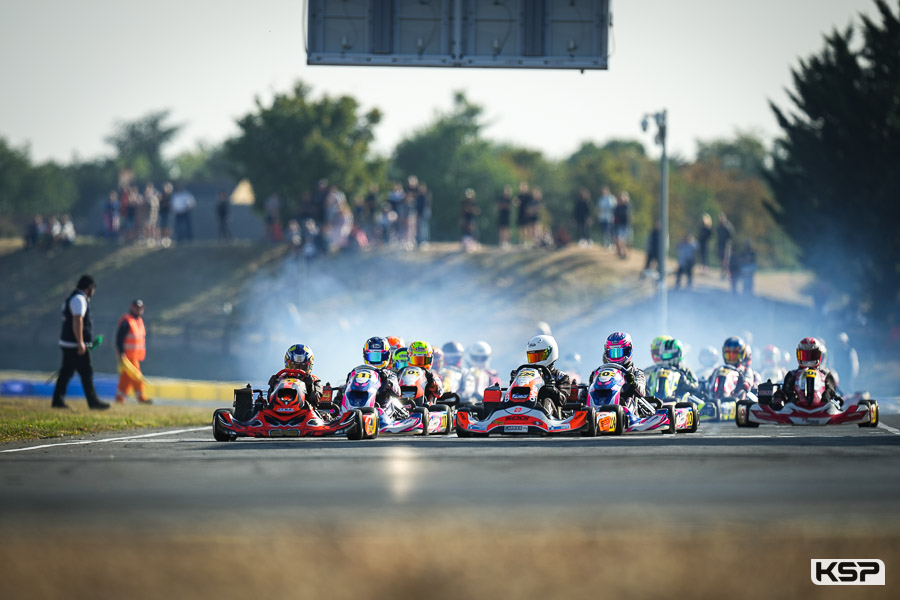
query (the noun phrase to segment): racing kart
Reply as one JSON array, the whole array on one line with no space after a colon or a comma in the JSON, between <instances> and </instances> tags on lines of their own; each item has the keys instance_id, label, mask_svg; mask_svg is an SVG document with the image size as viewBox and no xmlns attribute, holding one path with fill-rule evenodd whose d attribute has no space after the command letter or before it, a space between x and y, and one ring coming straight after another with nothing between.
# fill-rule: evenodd
<instances>
[{"instance_id":1,"label":"racing kart","mask_svg":"<svg viewBox=\"0 0 900 600\"><path fill-rule=\"evenodd\" d=\"M377 370L367 365L361 365L351 371L344 386L336 389L326 388L322 398L329 398L324 409L335 415L342 415L358 410L362 415L364 437L376 437L381 434L401 434L414 435L449 434L453 427L453 407L445 401L426 404L424 391L427 381L423 370L418 367L406 367L401 373L401 397L391 396L380 406L376 401L378 392L382 385L381 376Z\"/></svg>"},{"instance_id":2,"label":"racing kart","mask_svg":"<svg viewBox=\"0 0 900 600\"><path fill-rule=\"evenodd\" d=\"M662 401L653 396L626 401L621 395L626 384L624 368L618 364L606 363L597 368L595 377L587 391L588 404L596 413L596 427L598 434L620 435L624 433L660 430L663 434L672 434L679 432L693 433L697 431L699 420L698 410L695 404L690 402Z\"/></svg>"},{"instance_id":3,"label":"racing kart","mask_svg":"<svg viewBox=\"0 0 900 600\"><path fill-rule=\"evenodd\" d=\"M737 402L741 399L736 392L741 373L733 366L725 364L715 369L706 382L702 382L702 391L699 405L700 419L716 421L728 421L734 419ZM751 403L755 400L755 396L751 395L744 400Z\"/></svg>"},{"instance_id":4,"label":"racing kart","mask_svg":"<svg viewBox=\"0 0 900 600\"><path fill-rule=\"evenodd\" d=\"M284 369L275 375L279 380L269 397L265 397L263 390L248 387L234 390L233 409L216 409L212 421L213 436L218 442L233 441L240 437L283 438L312 436L317 437L332 436L346 433L350 437L365 428L359 411L338 415L322 412L311 406L306 397L307 393L303 379L306 375L305 371Z\"/></svg>"},{"instance_id":5,"label":"racing kart","mask_svg":"<svg viewBox=\"0 0 900 600\"><path fill-rule=\"evenodd\" d=\"M467 405L460 408L456 415L456 431L458 438L485 437L496 434L519 435L573 435L596 436L596 416L593 409L582 404L567 404L561 415L550 398L542 396L540 390L550 378L550 372L544 367L528 364L519 367L509 387L504 389L497 385L486 388L481 405Z\"/></svg>"},{"instance_id":6,"label":"racing kart","mask_svg":"<svg viewBox=\"0 0 900 600\"><path fill-rule=\"evenodd\" d=\"M814 368L805 370L802 376L796 378L794 389L794 400L786 402L784 393L780 389L783 384L767 381L758 387L758 402L738 401L734 423L739 427L757 427L761 424L786 425L831 425L856 424L860 427L877 427L879 420L879 410L877 401L868 398L861 394L855 394L841 401L825 399L826 386L824 372Z\"/></svg>"}]
</instances>

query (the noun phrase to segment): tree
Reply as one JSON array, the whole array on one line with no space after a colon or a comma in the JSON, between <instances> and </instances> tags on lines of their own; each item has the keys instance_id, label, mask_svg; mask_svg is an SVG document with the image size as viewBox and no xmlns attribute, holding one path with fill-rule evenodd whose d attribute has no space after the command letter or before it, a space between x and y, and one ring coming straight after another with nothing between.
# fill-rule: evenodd
<instances>
[{"instance_id":1,"label":"tree","mask_svg":"<svg viewBox=\"0 0 900 600\"><path fill-rule=\"evenodd\" d=\"M14 218L30 217L36 214L51 214L69 211L76 199L76 188L73 180L64 167L52 162L36 165L32 164L28 148L18 149L10 146L5 139L0 138L0 214Z\"/></svg>"},{"instance_id":2,"label":"tree","mask_svg":"<svg viewBox=\"0 0 900 600\"><path fill-rule=\"evenodd\" d=\"M360 116L358 101L348 95L333 99L327 96L317 101L311 99L311 88L299 81L290 94L277 94L269 107L257 99L255 112L246 115L237 121L241 134L225 143L225 157L233 163L233 173L236 177L249 179L254 187L257 207L261 208L269 195L278 194L282 200L282 209L288 213L296 209L305 192L313 190L317 181L323 177L350 192L362 190L372 176L368 160L369 146L374 138L373 129L381 120L381 113L376 109Z\"/></svg>"},{"instance_id":3,"label":"tree","mask_svg":"<svg viewBox=\"0 0 900 600\"><path fill-rule=\"evenodd\" d=\"M181 129L181 125L169 125L165 123L169 118L170 110L163 110L150 113L134 121L120 121L116 123L114 132L104 139L115 149L117 166L121 169L131 169L138 180L162 180L170 177L169 168L162 155L162 150L165 145L172 141Z\"/></svg>"},{"instance_id":4,"label":"tree","mask_svg":"<svg viewBox=\"0 0 900 600\"><path fill-rule=\"evenodd\" d=\"M900 193L900 71L900 15L893 13L885 0L875 0L881 23L862 17L862 47L854 48L854 26L827 35L823 51L801 62L793 71L792 112L770 103L784 135L776 143L772 168L767 175L778 204L772 214L803 251L803 260L825 282L850 293L860 305L871 308L876 317L883 316L900 289L900 236L896 236Z\"/></svg>"},{"instance_id":5,"label":"tree","mask_svg":"<svg viewBox=\"0 0 900 600\"><path fill-rule=\"evenodd\" d=\"M517 181L514 170L498 156L497 147L479 136L483 127L481 122L482 108L469 102L461 92L454 95L454 107L449 113L438 115L435 122L419 130L399 143L394 152L392 174L396 181L413 174L427 184L433 199L432 235L435 240L459 240L460 203L466 187L476 191L476 201L482 211L477 223L483 241L494 241L495 228L490 225L496 222L495 200L504 185Z\"/></svg>"}]
</instances>

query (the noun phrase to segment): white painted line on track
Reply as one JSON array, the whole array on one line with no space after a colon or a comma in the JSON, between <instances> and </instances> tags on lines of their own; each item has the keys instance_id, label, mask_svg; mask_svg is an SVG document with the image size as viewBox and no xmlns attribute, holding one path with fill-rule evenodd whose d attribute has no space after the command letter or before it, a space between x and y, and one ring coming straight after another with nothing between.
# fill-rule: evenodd
<instances>
[{"instance_id":1,"label":"white painted line on track","mask_svg":"<svg viewBox=\"0 0 900 600\"><path fill-rule=\"evenodd\" d=\"M124 442L146 438L200 431L209 429L209 426L195 428L178 430L171 430L146 434L114 438L101 439L97 440L84 440L68 442L62 442L19 448L4 450L0 450L0 453L5 453L20 452L41 449L77 445L83 445L114 442Z\"/></svg>"},{"instance_id":2,"label":"white painted line on track","mask_svg":"<svg viewBox=\"0 0 900 600\"><path fill-rule=\"evenodd\" d=\"M886 425L882 422L879 421L878 426L879 427L884 429L895 435L900 435L900 431L896 428Z\"/></svg>"}]
</instances>

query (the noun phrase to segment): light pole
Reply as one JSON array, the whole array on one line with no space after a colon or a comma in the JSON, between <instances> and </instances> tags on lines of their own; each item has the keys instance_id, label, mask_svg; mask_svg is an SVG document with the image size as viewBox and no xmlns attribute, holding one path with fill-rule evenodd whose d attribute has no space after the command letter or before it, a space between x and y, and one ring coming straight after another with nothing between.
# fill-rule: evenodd
<instances>
[{"instance_id":1,"label":"light pole","mask_svg":"<svg viewBox=\"0 0 900 600\"><path fill-rule=\"evenodd\" d=\"M642 131L647 131L650 117L654 120L657 126L657 134L654 141L661 146L662 152L660 162L661 177L660 190L660 220L661 226L658 243L659 295L660 307L660 333L667 333L668 329L667 324L667 267L666 260L668 253L668 167L666 143L667 125L667 112L665 108L661 111L651 114L645 114L641 122Z\"/></svg>"}]
</instances>

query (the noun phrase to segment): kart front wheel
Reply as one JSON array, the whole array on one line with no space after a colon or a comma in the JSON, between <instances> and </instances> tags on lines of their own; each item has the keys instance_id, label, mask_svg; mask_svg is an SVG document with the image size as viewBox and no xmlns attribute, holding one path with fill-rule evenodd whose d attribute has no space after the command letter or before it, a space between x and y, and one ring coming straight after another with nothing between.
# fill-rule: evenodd
<instances>
[{"instance_id":1,"label":"kart front wheel","mask_svg":"<svg viewBox=\"0 0 900 600\"><path fill-rule=\"evenodd\" d=\"M873 428L878 426L879 420L879 409L877 402L873 400L862 400L858 403L861 405L867 405L870 411L870 418L869 422L859 424L859 428Z\"/></svg>"},{"instance_id":2,"label":"kart front wheel","mask_svg":"<svg viewBox=\"0 0 900 600\"><path fill-rule=\"evenodd\" d=\"M233 441L237 438L230 432L221 428L219 424L219 414L224 413L230 413L231 411L227 409L219 409L214 412L212 423L213 433L214 439L219 442Z\"/></svg>"},{"instance_id":3,"label":"kart front wheel","mask_svg":"<svg viewBox=\"0 0 900 600\"><path fill-rule=\"evenodd\" d=\"M421 418L423 426L422 435L425 436L429 435L429 411L427 407L418 406L411 411L411 414L419 414Z\"/></svg>"},{"instance_id":4,"label":"kart front wheel","mask_svg":"<svg viewBox=\"0 0 900 600\"><path fill-rule=\"evenodd\" d=\"M430 406L428 409L431 412L442 412L446 414L447 418L447 425L446 429L440 432L434 432L436 433L440 433L444 435L449 435L454 427L454 420L455 416L451 407L445 404L439 403Z\"/></svg>"},{"instance_id":5,"label":"kart front wheel","mask_svg":"<svg viewBox=\"0 0 900 600\"><path fill-rule=\"evenodd\" d=\"M666 429L662 430L662 434L676 434L676 427L674 406L670 404L666 406L667 415L669 420L669 425Z\"/></svg>"},{"instance_id":6,"label":"kart front wheel","mask_svg":"<svg viewBox=\"0 0 900 600\"><path fill-rule=\"evenodd\" d=\"M623 434L626 428L626 419L624 411L621 405L605 405L596 410L599 413L613 413L615 416L615 427L609 434L618 436Z\"/></svg>"}]
</instances>

